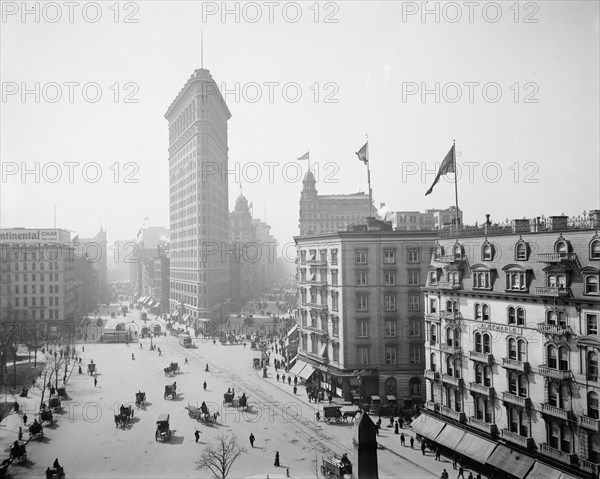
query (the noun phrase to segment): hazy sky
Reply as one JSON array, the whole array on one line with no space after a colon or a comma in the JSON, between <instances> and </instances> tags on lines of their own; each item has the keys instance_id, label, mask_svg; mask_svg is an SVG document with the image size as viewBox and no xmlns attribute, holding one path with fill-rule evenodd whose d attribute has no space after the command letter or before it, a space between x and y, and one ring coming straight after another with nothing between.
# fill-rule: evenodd
<instances>
[{"instance_id":1,"label":"hazy sky","mask_svg":"<svg viewBox=\"0 0 600 479\"><path fill-rule=\"evenodd\" d=\"M599 207L599 2L520 2L480 2L470 11L469 2L428 2L429 13L423 17L424 2L277 2L228 3L231 13L222 17L222 2L121 2L80 2L72 11L61 1L23 17L20 2L2 2L1 45L2 100L1 123L1 227L53 227L53 203L57 209L57 225L88 237L104 225L111 241L135 237L145 216L150 224L169 226L167 108L195 69L200 67L200 30L204 28L204 65L221 87L232 116L229 122L229 203L232 210L242 178L244 194L254 206L254 217L267 218L278 241L286 243L297 233L301 177L294 161L308 150L317 173L320 194L367 192L366 169L354 154L369 136L371 175L375 203L385 202L390 210L422 210L455 204L453 183L443 180L427 198L425 194L454 139L463 173L459 183L459 203L467 223L484 220L487 212L493 220L581 212ZM33 172L22 177L24 166Z\"/></svg>"}]
</instances>

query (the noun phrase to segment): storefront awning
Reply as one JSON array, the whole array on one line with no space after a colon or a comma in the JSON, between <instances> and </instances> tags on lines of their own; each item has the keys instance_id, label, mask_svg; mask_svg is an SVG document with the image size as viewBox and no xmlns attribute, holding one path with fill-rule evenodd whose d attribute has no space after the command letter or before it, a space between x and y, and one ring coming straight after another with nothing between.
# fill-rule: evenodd
<instances>
[{"instance_id":1,"label":"storefront awning","mask_svg":"<svg viewBox=\"0 0 600 479\"><path fill-rule=\"evenodd\" d=\"M372 395L371 397L371 401L380 401L380 397L376 395Z\"/></svg>"},{"instance_id":2,"label":"storefront awning","mask_svg":"<svg viewBox=\"0 0 600 479\"><path fill-rule=\"evenodd\" d=\"M145 296L143 296L139 298L138 301L138 302L143 303L146 298L147 300L147 297Z\"/></svg>"},{"instance_id":3,"label":"storefront awning","mask_svg":"<svg viewBox=\"0 0 600 479\"><path fill-rule=\"evenodd\" d=\"M392 395L387 395L386 398L388 402L394 402L396 401L396 397Z\"/></svg>"},{"instance_id":4,"label":"storefront awning","mask_svg":"<svg viewBox=\"0 0 600 479\"><path fill-rule=\"evenodd\" d=\"M466 433L464 431L449 424L446 424L444 428L435 439L435 442L440 444L450 449L454 450L459 442L462 440Z\"/></svg>"},{"instance_id":5,"label":"storefront awning","mask_svg":"<svg viewBox=\"0 0 600 479\"><path fill-rule=\"evenodd\" d=\"M460 442L456 446L455 450L462 455L470 458L478 462L483 465L487 460L494 450L497 444L470 433L466 433Z\"/></svg>"},{"instance_id":6,"label":"storefront awning","mask_svg":"<svg viewBox=\"0 0 600 479\"><path fill-rule=\"evenodd\" d=\"M288 375L292 375L297 376L302 369L308 364L304 362L299 360L298 360L290 370Z\"/></svg>"},{"instance_id":7,"label":"storefront awning","mask_svg":"<svg viewBox=\"0 0 600 479\"><path fill-rule=\"evenodd\" d=\"M175 310L172 314L171 312L171 316L177 317L179 315L179 311L177 310Z\"/></svg>"},{"instance_id":8,"label":"storefront awning","mask_svg":"<svg viewBox=\"0 0 600 479\"><path fill-rule=\"evenodd\" d=\"M308 380L313 373L314 371L314 367L309 364L305 364L307 365L298 373L298 376L305 380Z\"/></svg>"},{"instance_id":9,"label":"storefront awning","mask_svg":"<svg viewBox=\"0 0 600 479\"><path fill-rule=\"evenodd\" d=\"M157 302L154 306L154 307L159 308L161 306L161 302Z\"/></svg>"},{"instance_id":10,"label":"storefront awning","mask_svg":"<svg viewBox=\"0 0 600 479\"><path fill-rule=\"evenodd\" d=\"M319 356L322 357L327 357L327 344L322 344L319 351Z\"/></svg>"},{"instance_id":11,"label":"storefront awning","mask_svg":"<svg viewBox=\"0 0 600 479\"><path fill-rule=\"evenodd\" d=\"M497 447L487 460L487 464L502 470L520 479L523 479L532 467L535 461L535 460L531 457L502 445L498 445Z\"/></svg>"},{"instance_id":12,"label":"storefront awning","mask_svg":"<svg viewBox=\"0 0 600 479\"><path fill-rule=\"evenodd\" d=\"M411 425L414 432L431 440L434 440L439 434L444 427L445 423L425 414L422 414L414 420Z\"/></svg>"},{"instance_id":13,"label":"storefront awning","mask_svg":"<svg viewBox=\"0 0 600 479\"><path fill-rule=\"evenodd\" d=\"M538 461L535 461L534 465L530 472L526 475L527 479L560 479L563 474L562 472L544 464Z\"/></svg>"},{"instance_id":14,"label":"storefront awning","mask_svg":"<svg viewBox=\"0 0 600 479\"><path fill-rule=\"evenodd\" d=\"M287 336L288 338L295 333L298 329L298 325L297 324L293 326L287 334Z\"/></svg>"}]
</instances>

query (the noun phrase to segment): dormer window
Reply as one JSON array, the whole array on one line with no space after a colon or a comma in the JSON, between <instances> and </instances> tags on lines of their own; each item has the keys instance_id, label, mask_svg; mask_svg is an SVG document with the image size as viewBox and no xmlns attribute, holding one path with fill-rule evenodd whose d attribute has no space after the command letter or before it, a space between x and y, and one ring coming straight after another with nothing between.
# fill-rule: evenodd
<instances>
[{"instance_id":1,"label":"dormer window","mask_svg":"<svg viewBox=\"0 0 600 479\"><path fill-rule=\"evenodd\" d=\"M518 261L527 261L529 252L528 244L524 241L521 239L515 246L515 260Z\"/></svg>"},{"instance_id":2,"label":"dormer window","mask_svg":"<svg viewBox=\"0 0 600 479\"><path fill-rule=\"evenodd\" d=\"M472 275L473 289L492 289L493 273L496 270L490 268L486 265L482 264L476 264L471 267Z\"/></svg>"},{"instance_id":3,"label":"dormer window","mask_svg":"<svg viewBox=\"0 0 600 479\"><path fill-rule=\"evenodd\" d=\"M453 255L455 260L459 260L462 259L463 253L462 247L459 243L455 243L457 244L453 247Z\"/></svg>"},{"instance_id":4,"label":"dormer window","mask_svg":"<svg viewBox=\"0 0 600 479\"><path fill-rule=\"evenodd\" d=\"M511 291L526 292L528 289L528 279L527 270L519 265L513 264L502 268L506 275L506 291Z\"/></svg>"},{"instance_id":5,"label":"dormer window","mask_svg":"<svg viewBox=\"0 0 600 479\"><path fill-rule=\"evenodd\" d=\"M569 247L567 242L563 239L559 239L555 244L554 248L556 253L558 253L562 255L566 255L569 251Z\"/></svg>"},{"instance_id":6,"label":"dormer window","mask_svg":"<svg viewBox=\"0 0 600 479\"><path fill-rule=\"evenodd\" d=\"M600 237L599 239L597 235L592 240L589 245L589 258L592 260L600 260Z\"/></svg>"},{"instance_id":7,"label":"dormer window","mask_svg":"<svg viewBox=\"0 0 600 479\"><path fill-rule=\"evenodd\" d=\"M486 241L483 245L481 251L481 260L484 261L492 261L493 259L493 247L490 243Z\"/></svg>"},{"instance_id":8,"label":"dormer window","mask_svg":"<svg viewBox=\"0 0 600 479\"><path fill-rule=\"evenodd\" d=\"M444 250L442 246L436 243L436 244L434 248L434 259L437 261L440 257L444 255Z\"/></svg>"}]
</instances>

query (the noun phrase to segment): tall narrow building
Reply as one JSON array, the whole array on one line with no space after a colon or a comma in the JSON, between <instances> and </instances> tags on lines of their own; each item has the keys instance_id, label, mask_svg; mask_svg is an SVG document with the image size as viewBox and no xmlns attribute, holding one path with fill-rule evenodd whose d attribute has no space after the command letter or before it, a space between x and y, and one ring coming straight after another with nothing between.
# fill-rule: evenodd
<instances>
[{"instance_id":1,"label":"tall narrow building","mask_svg":"<svg viewBox=\"0 0 600 479\"><path fill-rule=\"evenodd\" d=\"M208 70L202 68L194 71L165 114L169 124L169 165L171 285L170 292L170 313L185 321L201 318L216 320L227 318L229 313L229 272L226 254L229 224L228 201L228 180L227 176L228 156L227 123L231 114L216 84Z\"/></svg>"}]
</instances>

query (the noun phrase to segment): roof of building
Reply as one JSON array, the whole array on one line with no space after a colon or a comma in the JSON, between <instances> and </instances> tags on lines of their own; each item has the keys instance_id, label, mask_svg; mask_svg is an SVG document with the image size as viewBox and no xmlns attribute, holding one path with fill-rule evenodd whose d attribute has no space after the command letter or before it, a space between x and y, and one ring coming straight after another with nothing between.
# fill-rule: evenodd
<instances>
[{"instance_id":1,"label":"roof of building","mask_svg":"<svg viewBox=\"0 0 600 479\"><path fill-rule=\"evenodd\" d=\"M248 212L249 210L248 202L246 198L243 194L240 194L236 200L235 203L235 212Z\"/></svg>"}]
</instances>

